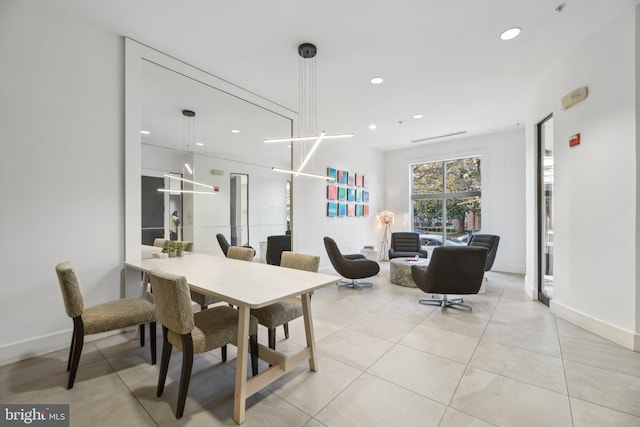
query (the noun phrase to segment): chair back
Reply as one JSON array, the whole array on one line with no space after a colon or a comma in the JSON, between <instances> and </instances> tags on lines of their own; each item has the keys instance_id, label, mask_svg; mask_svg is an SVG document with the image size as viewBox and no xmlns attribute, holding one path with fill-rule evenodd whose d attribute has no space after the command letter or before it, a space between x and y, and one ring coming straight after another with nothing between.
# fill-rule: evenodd
<instances>
[{"instance_id":1,"label":"chair back","mask_svg":"<svg viewBox=\"0 0 640 427\"><path fill-rule=\"evenodd\" d=\"M246 261L252 261L254 256L255 252L252 248L241 247L235 246L229 246L227 253L227 258L236 259Z\"/></svg>"},{"instance_id":2,"label":"chair back","mask_svg":"<svg viewBox=\"0 0 640 427\"><path fill-rule=\"evenodd\" d=\"M223 234L220 233L216 235L217 239L222 251L226 257L230 245L226 238Z\"/></svg>"},{"instance_id":3,"label":"chair back","mask_svg":"<svg viewBox=\"0 0 640 427\"><path fill-rule=\"evenodd\" d=\"M65 261L56 265L55 269L56 271L63 298L66 312L69 317L74 318L82 315L84 311L84 303L78 279L69 261Z\"/></svg>"},{"instance_id":4,"label":"chair back","mask_svg":"<svg viewBox=\"0 0 640 427\"><path fill-rule=\"evenodd\" d=\"M338 247L336 243L332 238L328 237L324 237L324 244L330 261L335 270L339 273L346 267L345 259Z\"/></svg>"},{"instance_id":5,"label":"chair back","mask_svg":"<svg viewBox=\"0 0 640 427\"><path fill-rule=\"evenodd\" d=\"M390 246L397 252L416 252L421 249L420 238L419 233L409 232L395 232L391 234L391 241Z\"/></svg>"},{"instance_id":6,"label":"chair back","mask_svg":"<svg viewBox=\"0 0 640 427\"><path fill-rule=\"evenodd\" d=\"M484 275L484 267L486 262L488 250L482 247L464 246L441 246L434 249L430 262L426 269L416 266L412 266L411 271L413 280L419 288L428 293L447 294L476 294L480 289Z\"/></svg>"},{"instance_id":7,"label":"chair back","mask_svg":"<svg viewBox=\"0 0 640 427\"><path fill-rule=\"evenodd\" d=\"M152 288L156 306L156 317L159 322L173 332L181 335L190 333L194 327L194 320L191 303L191 298L188 285L184 277L169 274L159 269L152 269L149 273Z\"/></svg>"},{"instance_id":8,"label":"chair back","mask_svg":"<svg viewBox=\"0 0 640 427\"><path fill-rule=\"evenodd\" d=\"M281 265L281 254L285 251L291 251L291 235L272 235L267 237L267 245L266 260L267 264L274 265Z\"/></svg>"},{"instance_id":9,"label":"chair back","mask_svg":"<svg viewBox=\"0 0 640 427\"><path fill-rule=\"evenodd\" d=\"M313 272L317 272L319 268L320 257L318 256L292 252L286 251L282 252L281 261L281 266L283 267Z\"/></svg>"},{"instance_id":10,"label":"chair back","mask_svg":"<svg viewBox=\"0 0 640 427\"><path fill-rule=\"evenodd\" d=\"M153 245L155 247L159 247L163 248L168 245L170 241L169 239L159 238L155 238Z\"/></svg>"},{"instance_id":11,"label":"chair back","mask_svg":"<svg viewBox=\"0 0 640 427\"><path fill-rule=\"evenodd\" d=\"M189 241L182 241L183 245L183 250L189 252L191 252L193 247L193 242Z\"/></svg>"},{"instance_id":12,"label":"chair back","mask_svg":"<svg viewBox=\"0 0 640 427\"><path fill-rule=\"evenodd\" d=\"M498 245L500 240L500 236L496 235L486 234L473 234L469 240L468 245L471 246L475 246L484 247L488 249L488 254L486 263L485 267L485 271L489 271L492 267L496 257Z\"/></svg>"}]
</instances>

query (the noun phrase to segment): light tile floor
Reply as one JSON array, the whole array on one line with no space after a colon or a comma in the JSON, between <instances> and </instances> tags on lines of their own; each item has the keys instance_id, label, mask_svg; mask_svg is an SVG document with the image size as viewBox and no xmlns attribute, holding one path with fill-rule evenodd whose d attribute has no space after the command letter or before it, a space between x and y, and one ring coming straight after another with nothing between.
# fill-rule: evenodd
<instances>
[{"instance_id":1,"label":"light tile floor","mask_svg":"<svg viewBox=\"0 0 640 427\"><path fill-rule=\"evenodd\" d=\"M388 263L383 263L380 275L373 278L374 288L362 291L332 287L317 291L311 299L319 359L319 372L313 373L301 366L247 400L246 426L429 426L452 427L487 426L553 426L640 426L640 355L579 328L552 315L546 307L525 297L522 276L488 272L487 293L464 298L473 306L473 311L445 310L417 303L425 294L419 290L397 286L389 282ZM163 397L155 397L158 367L149 365L149 347L140 348L132 332L106 338L86 344L74 389L65 390L67 349L0 368L0 403L70 403L71 426L172 426L235 425L232 419L236 347L230 347L228 363L221 363L219 350L196 356L184 417L177 421L174 416L182 353L174 351ZM301 319L290 323L291 339L285 341L280 327L277 348L288 353L303 347L305 341ZM260 342L266 342L266 330L260 329Z\"/></svg>"}]
</instances>

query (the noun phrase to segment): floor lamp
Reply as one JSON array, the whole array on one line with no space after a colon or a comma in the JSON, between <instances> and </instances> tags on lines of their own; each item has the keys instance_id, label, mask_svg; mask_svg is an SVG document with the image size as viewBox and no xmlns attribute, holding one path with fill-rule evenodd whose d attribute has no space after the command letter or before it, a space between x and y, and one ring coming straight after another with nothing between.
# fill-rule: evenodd
<instances>
[{"instance_id":1,"label":"floor lamp","mask_svg":"<svg viewBox=\"0 0 640 427\"><path fill-rule=\"evenodd\" d=\"M378 218L381 225L384 225L384 230L383 239L381 245L379 260L382 261L382 260L387 261L389 260L388 252L389 248L389 241L390 227L394 222L394 214L389 211L384 211L378 214Z\"/></svg>"}]
</instances>

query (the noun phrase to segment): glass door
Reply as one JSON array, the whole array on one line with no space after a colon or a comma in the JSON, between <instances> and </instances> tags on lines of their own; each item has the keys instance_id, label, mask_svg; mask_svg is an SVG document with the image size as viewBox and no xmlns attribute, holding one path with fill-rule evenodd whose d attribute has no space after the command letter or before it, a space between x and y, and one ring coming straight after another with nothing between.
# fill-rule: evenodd
<instances>
[{"instance_id":1,"label":"glass door","mask_svg":"<svg viewBox=\"0 0 640 427\"><path fill-rule=\"evenodd\" d=\"M538 277L538 299L548 306L549 300L553 298L554 275L553 270L554 235L553 226L553 203L554 169L553 117L550 115L538 124L538 196L537 200L538 212L538 264L539 268Z\"/></svg>"}]
</instances>

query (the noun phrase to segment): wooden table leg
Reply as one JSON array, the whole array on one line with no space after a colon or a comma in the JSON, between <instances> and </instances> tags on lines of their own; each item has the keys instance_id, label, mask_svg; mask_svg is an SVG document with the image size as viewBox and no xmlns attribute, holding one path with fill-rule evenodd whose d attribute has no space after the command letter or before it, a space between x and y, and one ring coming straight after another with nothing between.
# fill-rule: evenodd
<instances>
[{"instance_id":1,"label":"wooden table leg","mask_svg":"<svg viewBox=\"0 0 640 427\"><path fill-rule=\"evenodd\" d=\"M315 339L312 320L310 301L310 293L306 293L301 295L302 304L305 329L307 346L309 348L310 352L309 366L310 370L314 372L318 370L317 363L317 359L315 343Z\"/></svg>"},{"instance_id":2,"label":"wooden table leg","mask_svg":"<svg viewBox=\"0 0 640 427\"><path fill-rule=\"evenodd\" d=\"M235 390L234 401L234 412L233 419L238 424L244 423L245 413L246 398L247 388L247 382L246 378L247 374L248 350L249 322L250 309L246 306L239 306L238 336L237 349L236 374Z\"/></svg>"}]
</instances>

